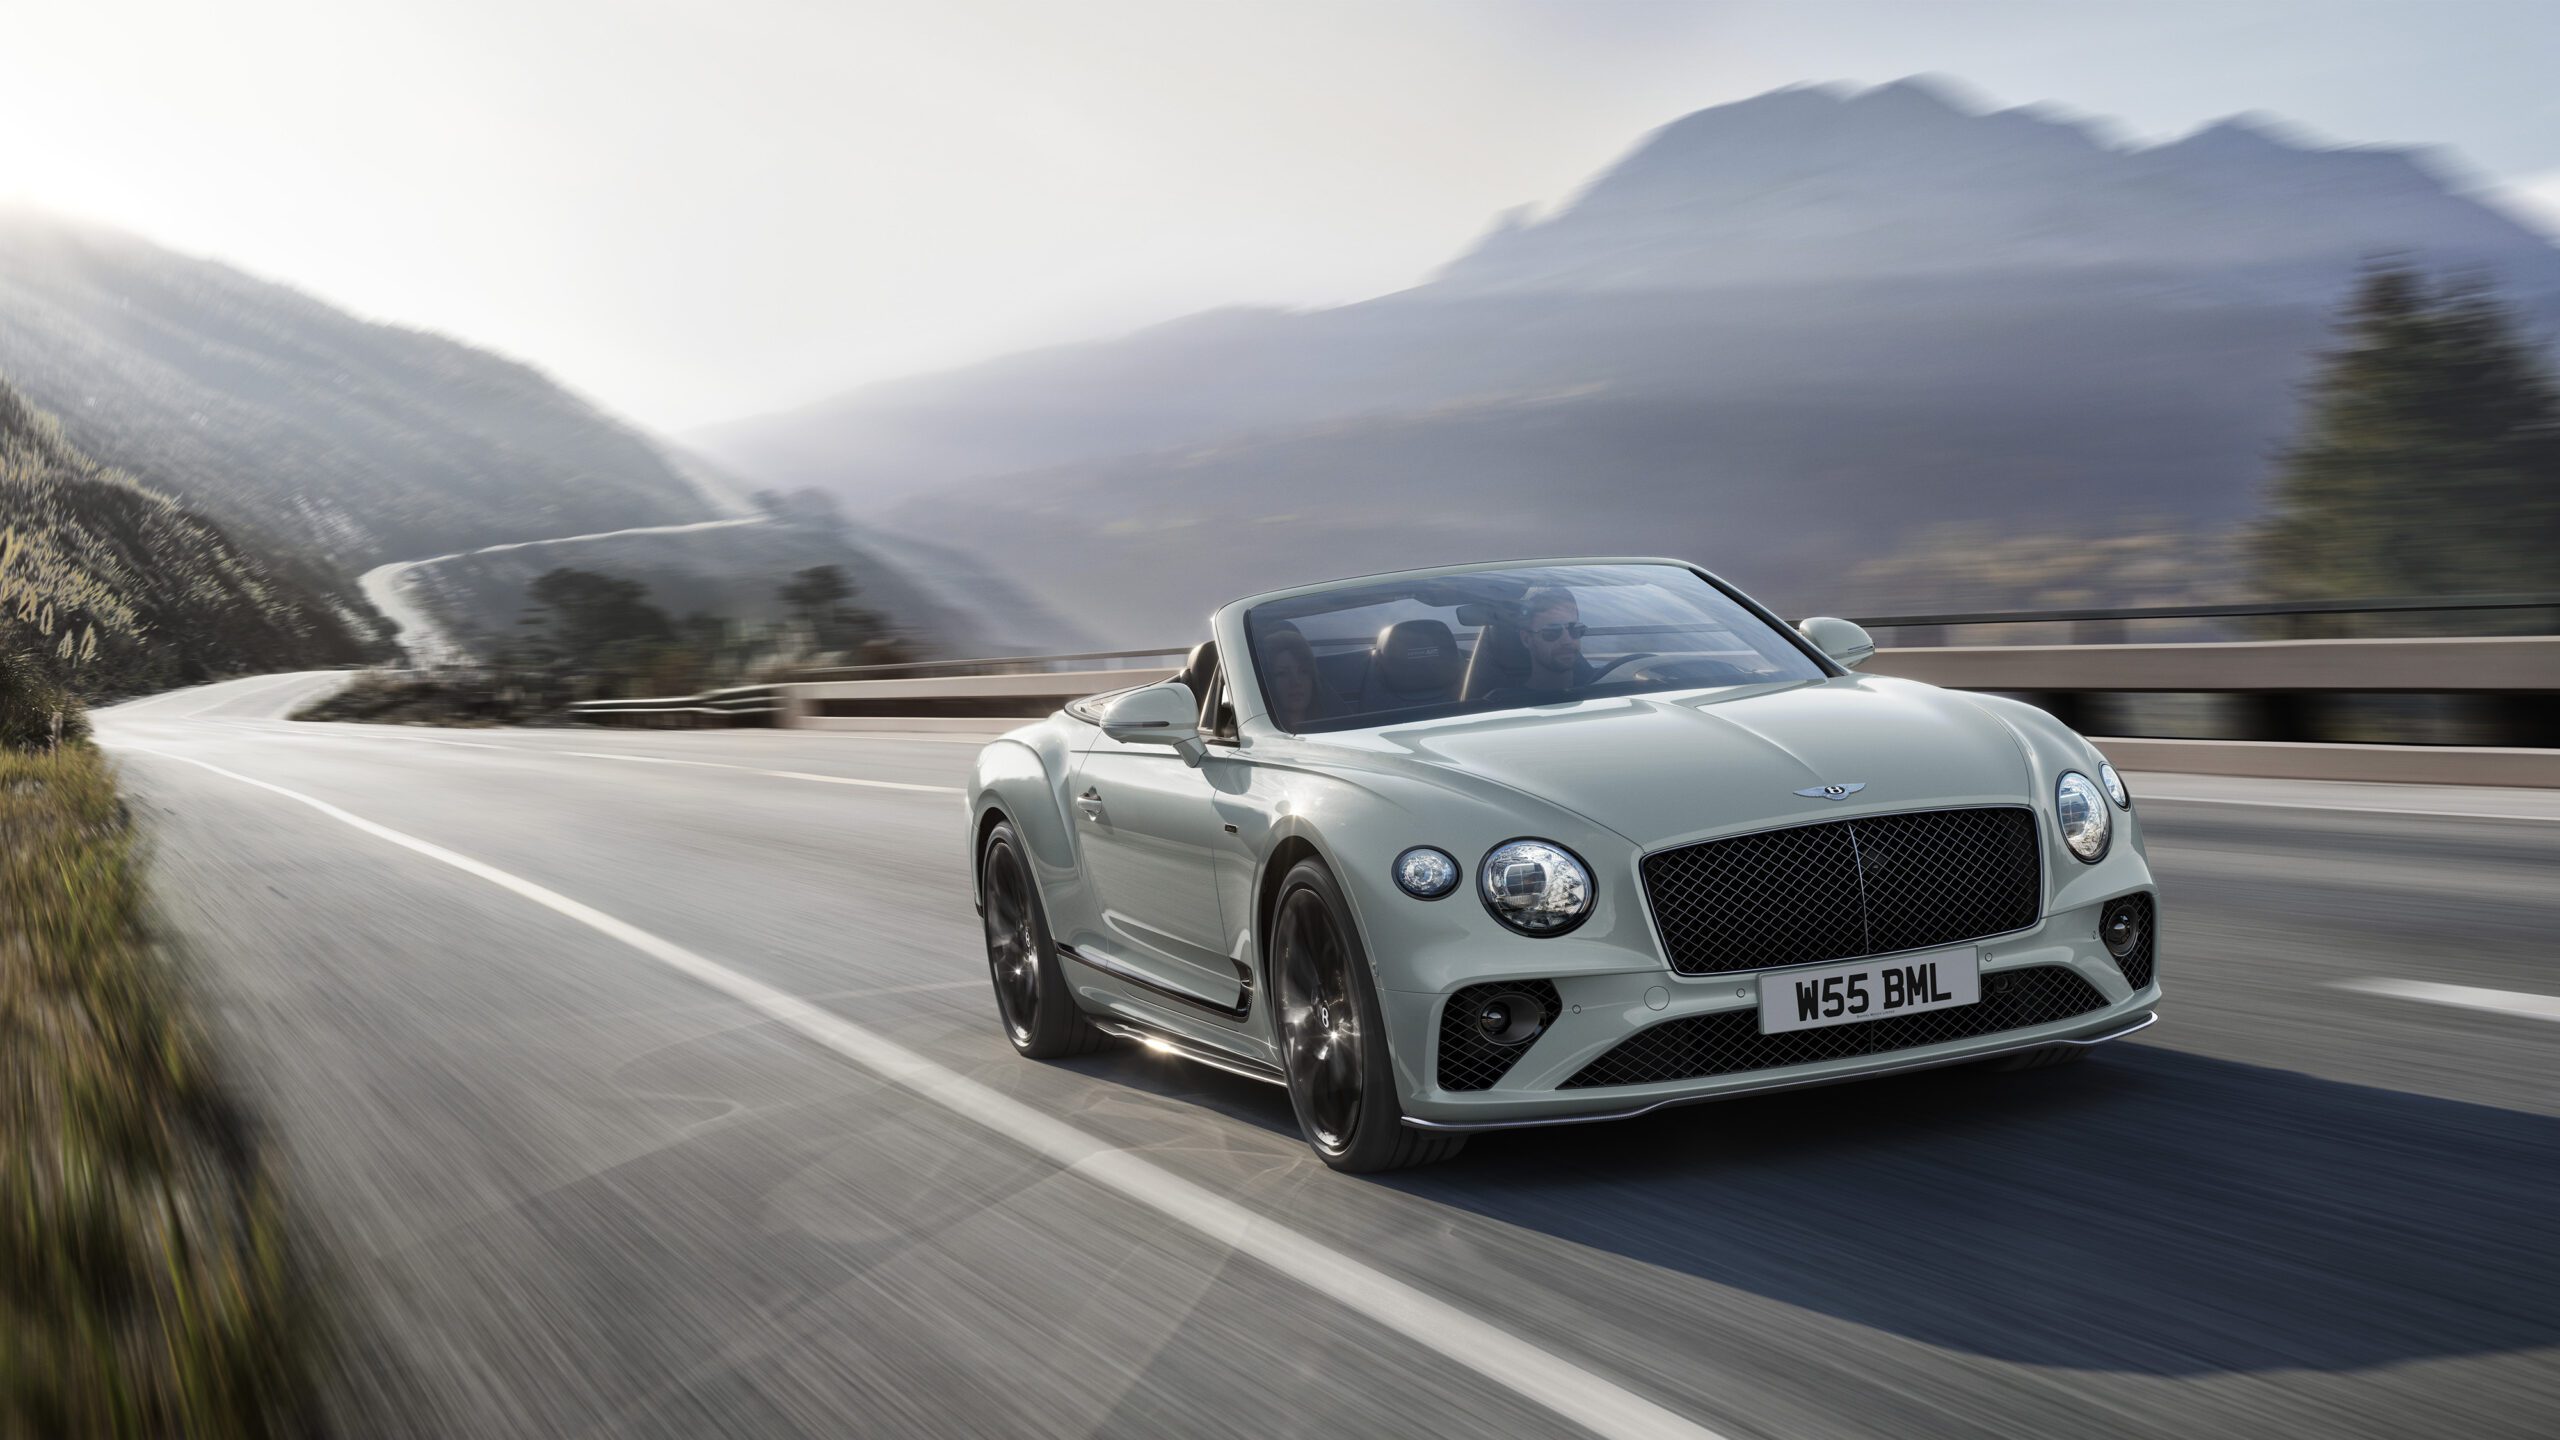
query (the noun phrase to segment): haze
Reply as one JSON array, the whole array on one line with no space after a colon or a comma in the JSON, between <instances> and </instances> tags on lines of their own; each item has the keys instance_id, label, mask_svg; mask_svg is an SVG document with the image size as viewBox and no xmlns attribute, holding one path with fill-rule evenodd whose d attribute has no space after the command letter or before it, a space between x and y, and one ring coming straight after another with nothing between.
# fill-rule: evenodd
<instances>
[{"instance_id":1,"label":"haze","mask_svg":"<svg viewBox=\"0 0 2560 1440\"><path fill-rule=\"evenodd\" d=\"M222 258L376 317L445 331L529 360L642 423L671 431L1022 346L1101 335L1216 304L1331 304L1412 285L1516 204L1552 204L1650 129L1688 111L1798 81L1946 72L2004 105L2060 97L2159 139L2239 110L2272 111L2333 142L2447 145L2547 229L2560 229L2560 101L2546 63L2560 48L2560 10L2545 6L1895 4L1771 5L1007 3L985 0L927 5L439 3L350 6L243 0L219 7L137 2L0 6L0 194Z\"/></svg>"}]
</instances>

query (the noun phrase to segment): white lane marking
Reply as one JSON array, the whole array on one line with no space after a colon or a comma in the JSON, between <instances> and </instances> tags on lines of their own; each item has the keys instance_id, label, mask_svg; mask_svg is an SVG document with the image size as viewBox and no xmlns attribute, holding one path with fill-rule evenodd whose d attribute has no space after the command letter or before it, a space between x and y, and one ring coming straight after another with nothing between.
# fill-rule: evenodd
<instances>
[{"instance_id":1,"label":"white lane marking","mask_svg":"<svg viewBox=\"0 0 2560 1440\"><path fill-rule=\"evenodd\" d=\"M966 793L962 787L867 779L694 760L560 749L543 746L504 745L411 734L395 729L378 736L366 735L357 738L398 738L418 742L540 756L555 755L639 763L717 768L770 777L818 783L937 794L960 795Z\"/></svg>"},{"instance_id":2,"label":"white lane marking","mask_svg":"<svg viewBox=\"0 0 2560 1440\"><path fill-rule=\"evenodd\" d=\"M2538 1019L2560 1021L2560 997L2431 982L2378 978L2332 982L2338 989L2454 1007L2483 1010Z\"/></svg>"},{"instance_id":3,"label":"white lane marking","mask_svg":"<svg viewBox=\"0 0 2560 1440\"><path fill-rule=\"evenodd\" d=\"M2212 805L2342 812L2367 815L2524 822L2529 823L2560 823L2560 816L2400 808L2304 801L2278 801L2186 796L2137 792L2136 806L2144 802L2189 805Z\"/></svg>"},{"instance_id":4,"label":"white lane marking","mask_svg":"<svg viewBox=\"0 0 2560 1440\"><path fill-rule=\"evenodd\" d=\"M474 876L599 932L749 1007L875 1074L1244 1255L1585 1429L1610 1437L1721 1437L1600 1375L1252 1210L987 1087L799 997L746 976L684 947L514 874L374 822L308 795L192 758L139 744L125 747L184 763L294 801L362 832Z\"/></svg>"}]
</instances>

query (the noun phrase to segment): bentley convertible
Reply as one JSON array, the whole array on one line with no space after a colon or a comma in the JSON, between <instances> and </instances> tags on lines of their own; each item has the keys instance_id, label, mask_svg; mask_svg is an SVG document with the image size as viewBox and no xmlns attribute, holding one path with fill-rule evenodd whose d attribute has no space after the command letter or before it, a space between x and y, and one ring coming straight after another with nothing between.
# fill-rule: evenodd
<instances>
[{"instance_id":1,"label":"bentley convertible","mask_svg":"<svg viewBox=\"0 0 2560 1440\"><path fill-rule=\"evenodd\" d=\"M1958 1063L2052 1065L2149 1024L2158 998L2158 908L2130 794L2089 742L2030 704L1855 673L1875 648L1856 624L1820 617L1791 627L1707 572L1671 559L1592 559L1426 569L1262 594L1223 606L1176 679L1083 699L984 748L969 787L968 845L1000 1019L1016 1050L1037 1060L1086 1053L1116 1036L1285 1087L1308 1142L1335 1169L1370 1171L1447 1157L1476 1130L1626 1117L1662 1106Z\"/></svg>"}]
</instances>

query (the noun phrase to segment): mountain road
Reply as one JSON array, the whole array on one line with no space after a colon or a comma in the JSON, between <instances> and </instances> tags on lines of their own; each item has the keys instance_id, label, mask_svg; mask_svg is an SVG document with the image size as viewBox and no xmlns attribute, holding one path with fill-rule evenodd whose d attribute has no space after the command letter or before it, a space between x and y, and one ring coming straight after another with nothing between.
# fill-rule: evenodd
<instances>
[{"instance_id":1,"label":"mountain road","mask_svg":"<svg viewBox=\"0 0 2560 1440\"><path fill-rule=\"evenodd\" d=\"M343 674L226 681L95 712L148 850L158 932L195 977L335 1284L345 1322L336 1418L348 1434L515 1436L1449 1435L1990 1436L2546 1436L2560 1429L2560 954L2560 796L2131 776L2163 894L2163 1023L2072 1068L2014 1074L1957 1069L1478 1139L1453 1163L1371 1179L1332 1174L1305 1149L1282 1092L1129 1045L1058 1065L1020 1060L999 1035L963 853L961 798L974 738L761 731L653 732L300 724L280 718Z\"/></svg>"}]
</instances>

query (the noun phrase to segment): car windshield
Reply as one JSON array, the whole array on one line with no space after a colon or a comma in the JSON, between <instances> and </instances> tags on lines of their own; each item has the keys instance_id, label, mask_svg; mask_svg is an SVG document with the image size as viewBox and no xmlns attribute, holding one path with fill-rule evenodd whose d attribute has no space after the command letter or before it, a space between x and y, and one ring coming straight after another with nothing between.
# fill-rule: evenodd
<instances>
[{"instance_id":1,"label":"car windshield","mask_svg":"<svg viewBox=\"0 0 2560 1440\"><path fill-rule=\"evenodd\" d=\"M1522 567L1352 581L1325 591L1273 600L1247 610L1245 629L1270 719L1283 730L1307 734L1579 699L1727 685L1813 680L1826 673L1806 652L1732 596L1690 569L1662 563Z\"/></svg>"}]
</instances>

